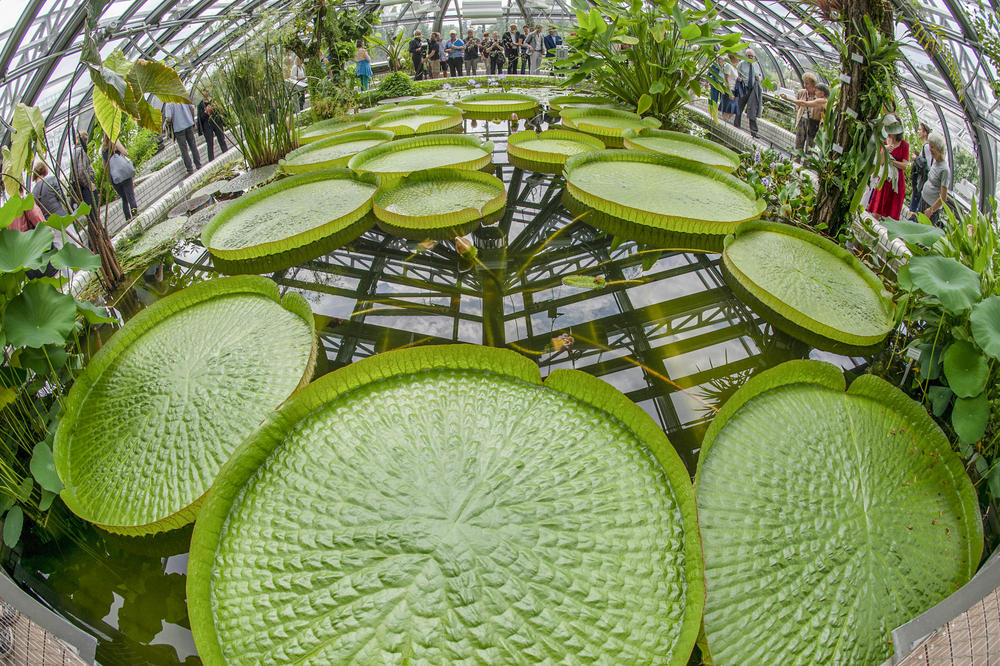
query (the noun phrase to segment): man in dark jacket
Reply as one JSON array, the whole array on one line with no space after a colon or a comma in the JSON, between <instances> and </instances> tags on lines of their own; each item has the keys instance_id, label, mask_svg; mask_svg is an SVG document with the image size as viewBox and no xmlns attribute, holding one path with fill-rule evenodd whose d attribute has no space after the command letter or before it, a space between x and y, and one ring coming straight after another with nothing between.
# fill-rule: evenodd
<instances>
[{"instance_id":1,"label":"man in dark jacket","mask_svg":"<svg viewBox=\"0 0 1000 666\"><path fill-rule=\"evenodd\" d=\"M226 152L228 148L224 134L221 114L207 94L201 101L197 108L199 133L205 137L209 162L214 160L214 139L218 140L221 152Z\"/></svg>"},{"instance_id":2,"label":"man in dark jacket","mask_svg":"<svg viewBox=\"0 0 1000 666\"><path fill-rule=\"evenodd\" d=\"M426 54L426 47L422 39L422 32L419 30L415 30L412 38L409 43L409 48L414 68L414 80L424 80L424 75L423 61Z\"/></svg>"}]
</instances>

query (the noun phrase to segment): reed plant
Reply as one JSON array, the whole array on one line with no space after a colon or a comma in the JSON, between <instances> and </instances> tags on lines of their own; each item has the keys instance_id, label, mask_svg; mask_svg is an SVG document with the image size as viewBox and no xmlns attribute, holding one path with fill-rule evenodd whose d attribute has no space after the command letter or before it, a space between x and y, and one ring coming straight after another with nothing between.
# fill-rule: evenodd
<instances>
[{"instance_id":1,"label":"reed plant","mask_svg":"<svg viewBox=\"0 0 1000 666\"><path fill-rule=\"evenodd\" d=\"M221 102L237 142L249 167L255 168L275 163L298 145L295 117L298 102L283 76L281 47L266 43L262 49L252 51L248 48L232 54L214 78L213 86L217 100Z\"/></svg>"}]
</instances>

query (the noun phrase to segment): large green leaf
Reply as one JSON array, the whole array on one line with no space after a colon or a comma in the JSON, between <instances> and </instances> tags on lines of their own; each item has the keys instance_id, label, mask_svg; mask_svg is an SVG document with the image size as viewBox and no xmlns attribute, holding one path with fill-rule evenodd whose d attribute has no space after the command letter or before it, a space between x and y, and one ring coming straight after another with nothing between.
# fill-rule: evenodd
<instances>
[{"instance_id":1,"label":"large green leaf","mask_svg":"<svg viewBox=\"0 0 1000 666\"><path fill-rule=\"evenodd\" d=\"M585 218L587 222L607 232L658 247L667 247L660 236L666 231L715 237L719 242L742 222L758 218L765 206L749 185L715 168L687 160L647 151L629 150L605 150L586 153L569 158L565 165L567 205L572 208L576 201L599 213Z\"/></svg>"},{"instance_id":2,"label":"large green leaf","mask_svg":"<svg viewBox=\"0 0 1000 666\"><path fill-rule=\"evenodd\" d=\"M980 299L980 280L979 275L953 258L936 255L912 257L909 262L909 274L913 285L918 289L939 299L944 307L951 312L958 313L970 309L973 304Z\"/></svg>"},{"instance_id":3,"label":"large green leaf","mask_svg":"<svg viewBox=\"0 0 1000 666\"><path fill-rule=\"evenodd\" d=\"M85 248L69 243L65 243L63 247L48 256L48 260L54 268L61 270L63 269L84 270L98 270L101 266L101 260L99 256L95 255Z\"/></svg>"},{"instance_id":4,"label":"large green leaf","mask_svg":"<svg viewBox=\"0 0 1000 666\"><path fill-rule=\"evenodd\" d=\"M354 175L350 170L341 168L322 171L315 171L281 180L247 194L217 214L201 233L202 243L226 272L264 272L294 265L313 258L353 240L372 225L368 216L377 187L375 177Z\"/></svg>"},{"instance_id":5,"label":"large green leaf","mask_svg":"<svg viewBox=\"0 0 1000 666\"><path fill-rule=\"evenodd\" d=\"M949 346L943 357L943 369L950 388L956 395L962 398L971 398L982 392L989 374L989 365L986 359L974 345L964 340L959 340Z\"/></svg>"},{"instance_id":6,"label":"large green leaf","mask_svg":"<svg viewBox=\"0 0 1000 666\"><path fill-rule=\"evenodd\" d=\"M704 622L709 648L718 664L833 664L878 666L892 654L889 631L934 605L970 579L978 565L984 542L976 492L945 436L920 405L880 378L868 375L855 380L845 394L841 370L817 361L790 361L754 377L730 398L708 428L699 457L696 492L706 567L707 601Z\"/></svg>"},{"instance_id":7,"label":"large green leaf","mask_svg":"<svg viewBox=\"0 0 1000 666\"><path fill-rule=\"evenodd\" d=\"M74 513L109 530L131 535L174 529L192 521L218 470L241 441L280 403L311 376L315 353L313 318L304 298L293 293L280 300L277 285L264 277L251 276L211 280L185 289L161 300L136 315L105 344L72 386L55 439L54 454L58 474L65 486L60 495Z\"/></svg>"},{"instance_id":8,"label":"large green leaf","mask_svg":"<svg viewBox=\"0 0 1000 666\"><path fill-rule=\"evenodd\" d=\"M279 164L284 172L295 174L346 166L351 157L365 149L391 140L395 137L392 132L384 130L371 130L345 133L312 142L290 152Z\"/></svg>"},{"instance_id":9,"label":"large green leaf","mask_svg":"<svg viewBox=\"0 0 1000 666\"><path fill-rule=\"evenodd\" d=\"M455 102L455 106L461 110L466 118L477 120L507 120L512 114L524 118L529 118L535 114L539 106L539 102L536 98L526 95L514 93L498 92L494 93L483 93L468 95Z\"/></svg>"},{"instance_id":10,"label":"large green leaf","mask_svg":"<svg viewBox=\"0 0 1000 666\"><path fill-rule=\"evenodd\" d=\"M53 240L53 230L47 227L40 225L26 232L21 232L10 229L0 229L0 272L11 273L21 270L38 270L44 268L48 262L46 253L51 247Z\"/></svg>"},{"instance_id":11,"label":"large green leaf","mask_svg":"<svg viewBox=\"0 0 1000 666\"><path fill-rule=\"evenodd\" d=\"M31 172L32 160L36 153L41 157L45 156L46 147L44 118L39 108L18 103L15 107L10 126L13 132L9 146L4 148L3 163L3 172L4 187L10 197L18 196L22 184L29 184L25 174Z\"/></svg>"},{"instance_id":12,"label":"large green leaf","mask_svg":"<svg viewBox=\"0 0 1000 666\"><path fill-rule=\"evenodd\" d=\"M314 123L302 129L299 133L299 140L302 145L325 138L349 132L365 130L368 122L382 113L381 112L373 110L352 115L344 119L328 119Z\"/></svg>"},{"instance_id":13,"label":"large green leaf","mask_svg":"<svg viewBox=\"0 0 1000 666\"><path fill-rule=\"evenodd\" d=\"M118 140L121 134L122 123L122 111L112 103L100 87L95 86L92 93L94 114L105 135L114 141Z\"/></svg>"},{"instance_id":14,"label":"large green leaf","mask_svg":"<svg viewBox=\"0 0 1000 666\"><path fill-rule=\"evenodd\" d=\"M993 295L976 304L971 310L970 319L973 336L976 342L985 353L995 359L1000 360L1000 296Z\"/></svg>"},{"instance_id":15,"label":"large green leaf","mask_svg":"<svg viewBox=\"0 0 1000 666\"><path fill-rule=\"evenodd\" d=\"M475 136L459 135L431 135L399 139L365 149L353 157L348 164L351 169L360 173L373 173L379 175L385 185L410 173L432 168L447 167L471 170L480 170L492 163L493 142L483 142Z\"/></svg>"},{"instance_id":16,"label":"large green leaf","mask_svg":"<svg viewBox=\"0 0 1000 666\"><path fill-rule=\"evenodd\" d=\"M603 149L604 145L600 139L580 132L557 129L550 129L539 133L529 130L513 133L508 137L507 152L510 163L519 168L544 173L557 174L561 172L565 163L568 158L581 153Z\"/></svg>"},{"instance_id":17,"label":"large green leaf","mask_svg":"<svg viewBox=\"0 0 1000 666\"><path fill-rule=\"evenodd\" d=\"M696 639L703 600L701 557L689 476L664 434L639 407L601 380L574 370L555 370L542 386L536 364L510 351L471 346L442 346L388 352L330 373L294 396L235 454L214 485L195 528L188 567L189 614L200 656L207 666L232 663L529 663L566 662L686 664Z\"/></svg>"},{"instance_id":18,"label":"large green leaf","mask_svg":"<svg viewBox=\"0 0 1000 666\"><path fill-rule=\"evenodd\" d=\"M660 127L660 121L651 117L642 117L637 114L622 110L590 107L568 107L561 111L562 122L565 127L599 137L608 148L619 148L623 146L623 134L629 130L637 131L647 128L654 129Z\"/></svg>"},{"instance_id":19,"label":"large green leaf","mask_svg":"<svg viewBox=\"0 0 1000 666\"><path fill-rule=\"evenodd\" d=\"M16 297L8 304L3 319L3 328L8 343L16 347L40 347L47 344L63 345L73 329L76 312L76 302L71 296L61 293L50 285L31 280Z\"/></svg>"},{"instance_id":20,"label":"large green leaf","mask_svg":"<svg viewBox=\"0 0 1000 666\"><path fill-rule=\"evenodd\" d=\"M548 100L550 111L554 112L558 116L564 108L580 107L589 108L615 108L623 110L615 101L608 98L595 96L571 94L553 97Z\"/></svg>"},{"instance_id":21,"label":"large green leaf","mask_svg":"<svg viewBox=\"0 0 1000 666\"><path fill-rule=\"evenodd\" d=\"M432 105L416 109L404 108L382 114L368 121L367 127L372 130L384 130L391 131L396 137L419 135L460 130L463 120L462 111L454 107L438 105Z\"/></svg>"},{"instance_id":22,"label":"large green leaf","mask_svg":"<svg viewBox=\"0 0 1000 666\"><path fill-rule=\"evenodd\" d=\"M492 175L476 171L453 169L433 169L412 174L379 190L373 199L373 211L381 226L392 233L417 240L454 238L469 232L482 222L494 221L502 215L506 205L506 194L503 181Z\"/></svg>"},{"instance_id":23,"label":"large green leaf","mask_svg":"<svg viewBox=\"0 0 1000 666\"><path fill-rule=\"evenodd\" d=\"M932 225L904 220L897 221L887 217L883 219L881 223L886 229L890 238L900 238L909 243L914 243L929 247L944 235L944 231Z\"/></svg>"},{"instance_id":24,"label":"large green leaf","mask_svg":"<svg viewBox=\"0 0 1000 666\"><path fill-rule=\"evenodd\" d=\"M640 130L626 130L623 135L624 148L645 150L692 160L716 167L731 173L739 164L739 156L727 148L712 141L681 132L645 128Z\"/></svg>"},{"instance_id":25,"label":"large green leaf","mask_svg":"<svg viewBox=\"0 0 1000 666\"><path fill-rule=\"evenodd\" d=\"M723 259L724 276L734 289L746 291L763 306L757 313L796 338L801 328L832 342L863 347L881 343L894 326L893 303L878 278L853 255L836 244L810 231L788 225L766 222L749 222L740 226L735 234L726 238Z\"/></svg>"},{"instance_id":26,"label":"large green leaf","mask_svg":"<svg viewBox=\"0 0 1000 666\"><path fill-rule=\"evenodd\" d=\"M9 197L0 208L0 229L7 229L13 222L17 218L34 207L34 197L29 194L23 197L17 195Z\"/></svg>"},{"instance_id":27,"label":"large green leaf","mask_svg":"<svg viewBox=\"0 0 1000 666\"><path fill-rule=\"evenodd\" d=\"M172 68L160 62L138 59L129 70L126 78L136 97L144 99L149 95L154 95L162 101L186 104L191 103L188 93L177 72Z\"/></svg>"},{"instance_id":28,"label":"large green leaf","mask_svg":"<svg viewBox=\"0 0 1000 666\"><path fill-rule=\"evenodd\" d=\"M957 398L952 409L952 425L959 437L960 441L966 444L972 444L978 442L983 436L990 417L990 405L985 393L981 393L973 397L967 398Z\"/></svg>"}]
</instances>

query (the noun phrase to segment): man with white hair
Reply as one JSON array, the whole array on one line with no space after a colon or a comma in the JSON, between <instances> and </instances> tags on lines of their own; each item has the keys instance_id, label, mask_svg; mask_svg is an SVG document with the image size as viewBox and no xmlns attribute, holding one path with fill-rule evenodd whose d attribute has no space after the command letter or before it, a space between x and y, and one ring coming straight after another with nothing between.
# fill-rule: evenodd
<instances>
[{"instance_id":1,"label":"man with white hair","mask_svg":"<svg viewBox=\"0 0 1000 666\"><path fill-rule=\"evenodd\" d=\"M952 180L952 174L945 155L945 143L943 135L937 132L931 132L927 139L933 161L928 172L926 180L921 191L921 200L914 213L922 213L928 217L935 226L943 226L939 221L939 214L947 199L948 190Z\"/></svg>"},{"instance_id":2,"label":"man with white hair","mask_svg":"<svg viewBox=\"0 0 1000 666\"><path fill-rule=\"evenodd\" d=\"M741 116L745 111L749 120L750 133L755 139L758 134L757 118L762 114L762 88L763 74L753 49L749 48L745 52L745 60L738 65L738 75L737 88L739 92L738 99L738 107L734 123L736 127L741 127Z\"/></svg>"}]
</instances>

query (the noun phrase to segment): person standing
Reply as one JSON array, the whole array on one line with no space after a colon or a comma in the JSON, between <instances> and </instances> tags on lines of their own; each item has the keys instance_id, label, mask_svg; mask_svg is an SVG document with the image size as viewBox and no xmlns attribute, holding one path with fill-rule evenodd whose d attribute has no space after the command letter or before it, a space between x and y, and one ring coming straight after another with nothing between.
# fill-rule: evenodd
<instances>
[{"instance_id":1,"label":"person standing","mask_svg":"<svg viewBox=\"0 0 1000 666\"><path fill-rule=\"evenodd\" d=\"M356 71L356 75L359 80L361 90L365 91L367 90L373 74L371 66L371 58L365 46L364 39L357 41L357 47L355 55Z\"/></svg>"},{"instance_id":2,"label":"person standing","mask_svg":"<svg viewBox=\"0 0 1000 666\"><path fill-rule=\"evenodd\" d=\"M745 53L746 60L740 63L738 70L738 78L737 85L740 93L737 98L738 104L734 123L736 127L741 127L741 119L744 111L747 115L751 134L755 139L758 134L758 127L757 118L761 115L763 95L762 85L763 77L762 70L753 50L748 48Z\"/></svg>"},{"instance_id":3,"label":"person standing","mask_svg":"<svg viewBox=\"0 0 1000 666\"><path fill-rule=\"evenodd\" d=\"M170 123L186 169L187 175L191 175L202 166L195 137L195 108L192 104L168 103L164 105L163 120Z\"/></svg>"},{"instance_id":4,"label":"person standing","mask_svg":"<svg viewBox=\"0 0 1000 666\"><path fill-rule=\"evenodd\" d=\"M909 204L909 210L913 213L920 210L921 191L927 179L930 167L934 162L928 138L932 132L928 124L920 121L918 129L918 137L923 144L919 154L912 162L911 173L912 198Z\"/></svg>"},{"instance_id":5,"label":"person standing","mask_svg":"<svg viewBox=\"0 0 1000 666\"><path fill-rule=\"evenodd\" d=\"M505 59L503 46L501 45L499 33L494 31L483 49L484 57L488 59L489 67L489 74L493 75L502 73Z\"/></svg>"},{"instance_id":6,"label":"person standing","mask_svg":"<svg viewBox=\"0 0 1000 666\"><path fill-rule=\"evenodd\" d=\"M783 98L794 103L797 108L796 113L796 119L795 146L796 150L803 150L808 148L811 143L809 139L809 120L811 116L810 109L804 104L799 104L795 102L810 102L816 99L816 92L817 76L811 72L805 72L801 77L803 88L797 93L795 101L782 94Z\"/></svg>"},{"instance_id":7,"label":"person standing","mask_svg":"<svg viewBox=\"0 0 1000 666\"><path fill-rule=\"evenodd\" d=\"M87 151L87 133L79 132L76 136L75 141L76 145L71 154L71 180L74 192L82 202L90 206L89 219L95 225L99 224L98 213L98 199L96 189L96 180L94 170Z\"/></svg>"},{"instance_id":8,"label":"person standing","mask_svg":"<svg viewBox=\"0 0 1000 666\"><path fill-rule=\"evenodd\" d=\"M445 42L444 46L448 59L449 76L453 77L458 77L463 75L463 65L465 44L461 39L457 37L457 31L451 31L449 40Z\"/></svg>"},{"instance_id":9,"label":"person standing","mask_svg":"<svg viewBox=\"0 0 1000 666\"><path fill-rule=\"evenodd\" d=\"M544 39L545 57L548 58L555 58L556 54L556 47L562 45L563 42L561 36L558 35L557 30L555 26L550 26L547 34Z\"/></svg>"},{"instance_id":10,"label":"person standing","mask_svg":"<svg viewBox=\"0 0 1000 666\"><path fill-rule=\"evenodd\" d=\"M429 64L429 79L437 78L441 72L442 66L442 45L439 32L432 32L428 42L428 51L427 64Z\"/></svg>"},{"instance_id":11,"label":"person standing","mask_svg":"<svg viewBox=\"0 0 1000 666\"><path fill-rule=\"evenodd\" d=\"M68 214L63 203L63 195L62 190L54 174L50 174L45 163L36 160L32 172L32 185L31 192L46 219L53 215L64 216Z\"/></svg>"},{"instance_id":12,"label":"person standing","mask_svg":"<svg viewBox=\"0 0 1000 666\"><path fill-rule=\"evenodd\" d=\"M926 180L921 191L921 200L913 214L922 213L928 217L935 226L942 227L939 218L940 209L944 206L947 201L948 190L952 181L952 173L945 158L945 143L944 138L940 133L932 132L928 135L927 143L930 147L933 162L930 166Z\"/></svg>"},{"instance_id":13,"label":"person standing","mask_svg":"<svg viewBox=\"0 0 1000 666\"><path fill-rule=\"evenodd\" d=\"M464 58L465 75L470 76L476 76L478 64L481 58L481 42L475 38L474 31L468 28L465 41Z\"/></svg>"},{"instance_id":14,"label":"person standing","mask_svg":"<svg viewBox=\"0 0 1000 666\"><path fill-rule=\"evenodd\" d=\"M889 153L888 162L888 173L885 179L881 184L872 194L867 209L880 222L885 216L895 220L899 219L903 203L905 199L905 170L909 164L909 144L903 139L902 126L894 114L890 114L885 123L890 133L885 142L885 149Z\"/></svg>"},{"instance_id":15,"label":"person standing","mask_svg":"<svg viewBox=\"0 0 1000 666\"><path fill-rule=\"evenodd\" d=\"M408 49L411 56L414 69L414 80L419 81L424 79L424 60L426 53L426 48L422 39L422 33L419 29L414 31L412 40L410 40Z\"/></svg>"},{"instance_id":16,"label":"person standing","mask_svg":"<svg viewBox=\"0 0 1000 666\"><path fill-rule=\"evenodd\" d=\"M128 158L126 149L117 141L112 142L105 136L102 145L102 159L114 189L121 199L124 217L127 222L137 214L137 206L135 197L133 180L134 172L134 166Z\"/></svg>"},{"instance_id":17,"label":"person standing","mask_svg":"<svg viewBox=\"0 0 1000 666\"><path fill-rule=\"evenodd\" d=\"M509 28L508 32L504 33L501 42L503 46L505 58L507 63L507 74L517 74L517 66L521 45L523 42L523 35L519 32L517 24L512 24Z\"/></svg>"},{"instance_id":18,"label":"person standing","mask_svg":"<svg viewBox=\"0 0 1000 666\"><path fill-rule=\"evenodd\" d=\"M220 154L226 152L228 148L224 133L222 115L216 107L214 101L206 95L198 104L198 119L199 133L203 135L206 141L207 153L209 162L214 161L214 144L217 139L220 149Z\"/></svg>"},{"instance_id":19,"label":"person standing","mask_svg":"<svg viewBox=\"0 0 1000 666\"><path fill-rule=\"evenodd\" d=\"M534 31L529 34L525 42L527 46L530 65L529 73L536 75L540 73L540 66L544 52L544 37L542 33L543 26L540 24L536 24Z\"/></svg>"}]
</instances>

